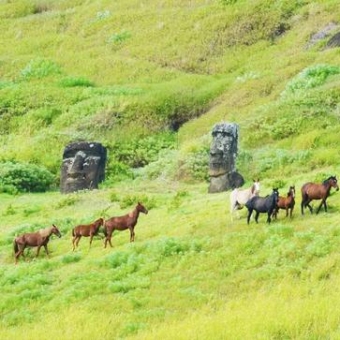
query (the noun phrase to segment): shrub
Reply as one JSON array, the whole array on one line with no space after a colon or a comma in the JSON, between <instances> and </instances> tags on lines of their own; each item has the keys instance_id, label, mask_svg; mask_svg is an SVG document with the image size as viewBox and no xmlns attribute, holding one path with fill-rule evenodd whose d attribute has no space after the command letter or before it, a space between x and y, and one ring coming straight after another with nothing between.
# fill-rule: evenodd
<instances>
[{"instance_id":1,"label":"shrub","mask_svg":"<svg viewBox=\"0 0 340 340\"><path fill-rule=\"evenodd\" d=\"M123 42L131 37L131 35L130 33L126 31L123 31L119 33L116 33L110 36L107 41L108 43L116 45L116 46L122 44Z\"/></svg>"},{"instance_id":2,"label":"shrub","mask_svg":"<svg viewBox=\"0 0 340 340\"><path fill-rule=\"evenodd\" d=\"M110 146L109 147L111 153L114 154L116 160L121 163L133 168L143 167L151 162L156 161L158 157L160 151L164 149L174 149L175 134L171 133L165 133L144 138L140 138L126 141L119 141Z\"/></svg>"},{"instance_id":3,"label":"shrub","mask_svg":"<svg viewBox=\"0 0 340 340\"><path fill-rule=\"evenodd\" d=\"M31 60L21 72L21 77L27 80L32 79L39 79L52 75L56 75L61 74L61 70L59 66L52 61L44 59L39 58L37 59Z\"/></svg>"},{"instance_id":4,"label":"shrub","mask_svg":"<svg viewBox=\"0 0 340 340\"><path fill-rule=\"evenodd\" d=\"M319 65L315 65L307 68L302 71L294 78L288 83L284 92L283 91L283 95L296 92L302 90L313 88L324 84L329 76L334 75L340 73L340 66L335 66L324 64Z\"/></svg>"},{"instance_id":5,"label":"shrub","mask_svg":"<svg viewBox=\"0 0 340 340\"><path fill-rule=\"evenodd\" d=\"M62 79L59 84L61 85L60 86L65 88L72 87L93 87L94 85L94 83L87 79L83 77L69 77Z\"/></svg>"},{"instance_id":6,"label":"shrub","mask_svg":"<svg viewBox=\"0 0 340 340\"><path fill-rule=\"evenodd\" d=\"M3 163L0 163L0 192L14 193L19 192L43 192L48 190L54 181L54 175L47 170L43 167L32 164L24 163L20 163L7 162Z\"/></svg>"}]
</instances>

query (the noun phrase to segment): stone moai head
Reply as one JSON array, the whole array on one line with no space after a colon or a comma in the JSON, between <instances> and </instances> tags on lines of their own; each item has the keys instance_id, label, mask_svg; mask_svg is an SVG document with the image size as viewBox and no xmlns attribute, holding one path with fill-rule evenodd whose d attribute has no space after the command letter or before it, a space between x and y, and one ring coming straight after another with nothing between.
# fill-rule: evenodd
<instances>
[{"instance_id":1,"label":"stone moai head","mask_svg":"<svg viewBox=\"0 0 340 340\"><path fill-rule=\"evenodd\" d=\"M60 189L62 193L68 193L86 189L94 189L98 188L98 184L105 179L105 169L107 154L106 148L99 143L83 142L75 142L77 143L72 143L66 146L63 153L63 159L61 169L61 174Z\"/></svg>"},{"instance_id":2,"label":"stone moai head","mask_svg":"<svg viewBox=\"0 0 340 340\"><path fill-rule=\"evenodd\" d=\"M210 150L209 170L210 182L209 192L219 192L227 190L231 188L243 185L244 182L242 176L236 172L236 161L238 150L238 134L239 128L237 124L233 123L228 123L220 123L215 125L212 131L212 136L213 138Z\"/></svg>"}]
</instances>

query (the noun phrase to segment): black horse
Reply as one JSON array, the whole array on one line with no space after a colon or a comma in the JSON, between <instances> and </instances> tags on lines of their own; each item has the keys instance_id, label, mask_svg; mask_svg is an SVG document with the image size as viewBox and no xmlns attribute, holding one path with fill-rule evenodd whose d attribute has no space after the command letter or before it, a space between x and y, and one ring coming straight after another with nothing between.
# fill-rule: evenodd
<instances>
[{"instance_id":1,"label":"black horse","mask_svg":"<svg viewBox=\"0 0 340 340\"><path fill-rule=\"evenodd\" d=\"M276 209L279 196L278 188L274 188L272 194L268 196L264 197L255 196L250 199L245 205L246 206L248 210L247 222L249 225L250 218L254 210L256 211L255 220L257 224L258 222L258 218L260 213L266 213L268 214L267 223L271 223L271 216L274 210Z\"/></svg>"}]
</instances>

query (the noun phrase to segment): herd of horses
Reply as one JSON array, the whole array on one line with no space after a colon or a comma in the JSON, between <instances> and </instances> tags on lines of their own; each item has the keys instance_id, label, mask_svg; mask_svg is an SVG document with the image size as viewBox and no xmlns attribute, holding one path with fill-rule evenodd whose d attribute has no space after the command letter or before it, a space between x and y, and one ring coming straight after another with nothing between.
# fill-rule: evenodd
<instances>
[{"instance_id":1,"label":"herd of horses","mask_svg":"<svg viewBox=\"0 0 340 340\"><path fill-rule=\"evenodd\" d=\"M102 217L90 224L82 224L77 226L72 229L72 238L73 252L77 247L82 237L90 237L90 248L94 236L98 234L98 233L102 225L105 238L104 247L106 248L108 242L112 248L111 240L113 232L116 230L120 231L129 229L130 233L130 242L134 242L135 236L134 229L138 221L139 215L141 213L148 214L148 211L142 203L138 202L135 208L130 212L122 216L115 216L105 220ZM43 246L48 257L49 253L47 246L50 238L53 234L60 238L61 234L58 228L54 224L51 226L36 232L28 233L15 237L13 242L15 261L16 265L21 254L24 258L24 250L28 247L37 247L37 251L36 256L39 256L40 248Z\"/></svg>"},{"instance_id":2,"label":"herd of horses","mask_svg":"<svg viewBox=\"0 0 340 340\"><path fill-rule=\"evenodd\" d=\"M259 197L260 188L260 184L259 180L253 180L253 184L250 188L242 190L235 188L230 195L230 201L231 219L233 220L234 212L245 207L248 209L247 221L248 225L253 212L255 211L255 220L258 224L258 218L260 213L267 213L267 222L270 223L272 218L276 219L280 209L284 209L286 212L286 217L290 216L291 218L295 204L295 186L290 186L289 190L286 197L280 196L277 188L274 188L271 194L265 197ZM318 214L323 205L326 213L327 211L327 206L326 201L330 194L331 187L339 191L339 188L336 176L330 176L321 183L317 183L309 182L304 184L301 188L301 214L304 215L304 209L307 207L313 214L313 207L309 204L314 200L322 200L316 212Z\"/></svg>"},{"instance_id":3,"label":"herd of horses","mask_svg":"<svg viewBox=\"0 0 340 340\"><path fill-rule=\"evenodd\" d=\"M255 220L258 224L259 213L267 213L267 222L270 223L272 218L276 219L280 209L286 210L286 217L292 217L295 204L295 186L290 186L289 190L286 197L280 196L277 188L274 188L271 194L265 197L259 196L260 188L260 180L254 180L250 188L242 190L238 188L234 189L230 195L230 200L231 218L233 219L234 212L246 207L248 210L247 221L248 225L253 212L255 211ZM114 231L117 230L121 231L129 229L130 233L130 242L134 242L135 236L134 229L137 223L140 213L148 214L148 210L139 201L135 208L127 214L122 216L115 216L105 220L102 217L90 224L82 224L77 226L72 229L72 238L73 252L78 246L79 242L82 237L90 237L90 248L94 236L98 234L101 226L103 227L104 237L104 248L106 248L108 243L112 247L111 239ZM312 200L322 200L316 212L319 213L321 206L327 213L327 206L326 201L330 194L331 188L339 190L336 176L331 176L321 183L307 182L301 188L301 213L304 214L304 209L308 208L312 214L314 210L310 204ZM37 251L36 256L39 256L40 250L43 246L48 257L49 253L47 245L52 234L61 237L59 229L54 224L51 226L36 232L22 234L14 239L14 251L15 261L16 265L21 254L24 258L24 250L28 247L37 247Z\"/></svg>"}]
</instances>

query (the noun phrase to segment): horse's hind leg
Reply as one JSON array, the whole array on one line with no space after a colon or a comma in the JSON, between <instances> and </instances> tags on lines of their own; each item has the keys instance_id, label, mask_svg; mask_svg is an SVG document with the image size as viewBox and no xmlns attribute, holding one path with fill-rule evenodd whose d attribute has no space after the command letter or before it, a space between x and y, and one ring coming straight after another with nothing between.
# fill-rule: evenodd
<instances>
[{"instance_id":1,"label":"horse's hind leg","mask_svg":"<svg viewBox=\"0 0 340 340\"><path fill-rule=\"evenodd\" d=\"M20 256L21 254L24 258L24 252L25 246L22 246L18 245L19 250L15 253L15 264L17 264Z\"/></svg>"},{"instance_id":2,"label":"horse's hind leg","mask_svg":"<svg viewBox=\"0 0 340 340\"><path fill-rule=\"evenodd\" d=\"M310 200L304 205L307 206L309 209L311 214L313 214L313 209L311 205L309 203L312 201Z\"/></svg>"},{"instance_id":3,"label":"horse's hind leg","mask_svg":"<svg viewBox=\"0 0 340 340\"><path fill-rule=\"evenodd\" d=\"M77 238L75 242L75 244L76 248L77 248L81 238L81 236L77 236Z\"/></svg>"},{"instance_id":4,"label":"horse's hind leg","mask_svg":"<svg viewBox=\"0 0 340 340\"><path fill-rule=\"evenodd\" d=\"M72 240L73 248L73 252L75 249L75 242L77 238L77 236L74 236Z\"/></svg>"}]
</instances>

